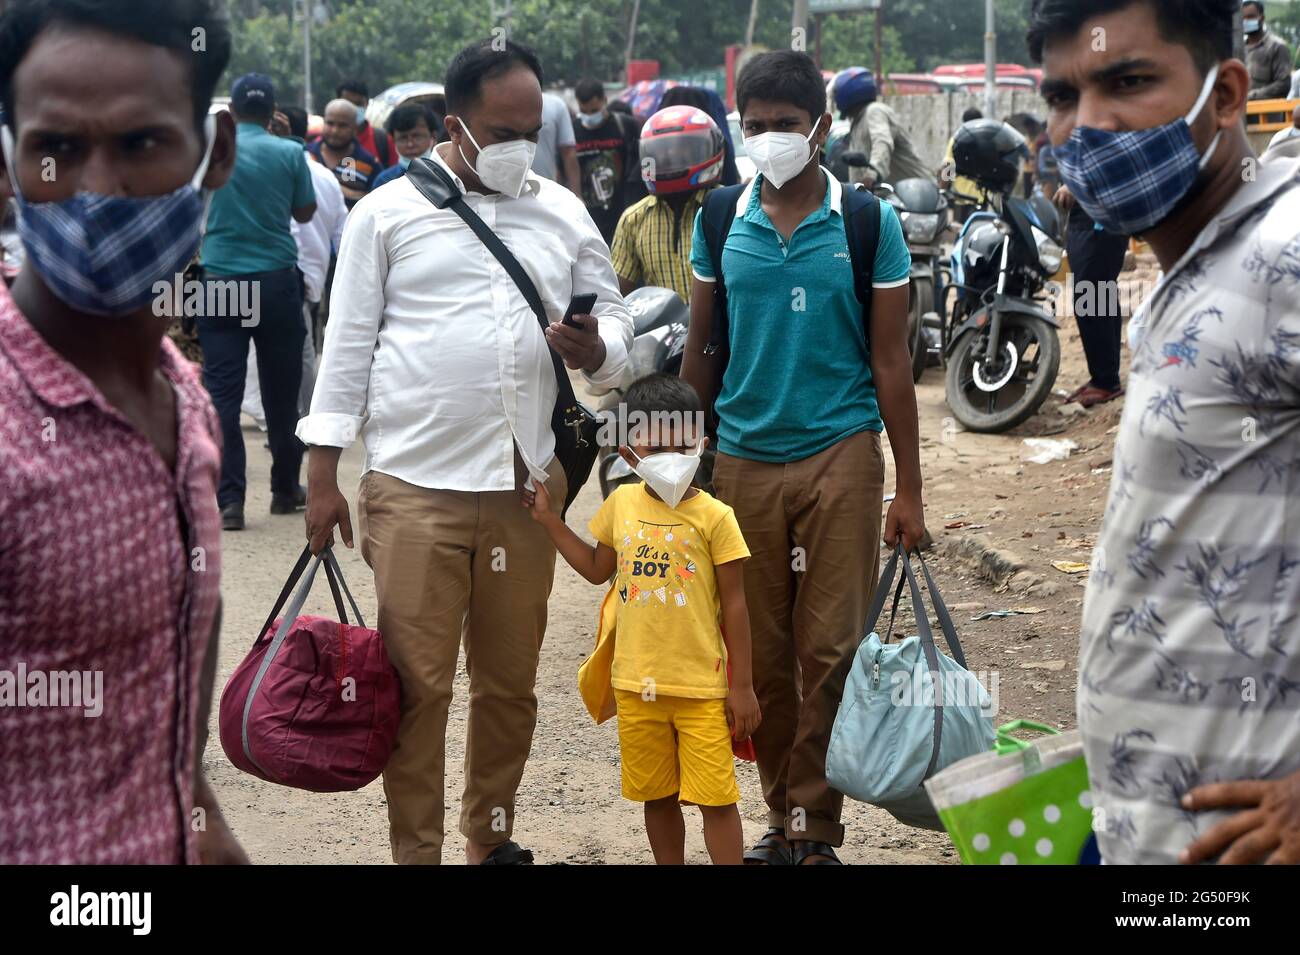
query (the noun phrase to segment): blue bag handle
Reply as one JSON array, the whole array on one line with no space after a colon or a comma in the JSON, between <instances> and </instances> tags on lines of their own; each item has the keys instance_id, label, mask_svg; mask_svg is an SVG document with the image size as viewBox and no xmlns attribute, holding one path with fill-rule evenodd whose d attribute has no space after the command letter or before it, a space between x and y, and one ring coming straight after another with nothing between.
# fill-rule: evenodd
<instances>
[{"instance_id":1,"label":"blue bag handle","mask_svg":"<svg viewBox=\"0 0 1300 955\"><path fill-rule=\"evenodd\" d=\"M875 630L897 573L900 555L903 563L904 577L899 580L892 604L889 630L891 634L902 589L905 584L910 584L913 605L917 620L918 633L924 646L934 647L933 635L908 554L900 541L891 555L883 571L867 617L864 637ZM926 583L936 618L953 658L963 669L967 669L965 657L949 612L920 552L916 556ZM937 655L933 659L927 650L927 658L932 670L937 669Z\"/></svg>"}]
</instances>

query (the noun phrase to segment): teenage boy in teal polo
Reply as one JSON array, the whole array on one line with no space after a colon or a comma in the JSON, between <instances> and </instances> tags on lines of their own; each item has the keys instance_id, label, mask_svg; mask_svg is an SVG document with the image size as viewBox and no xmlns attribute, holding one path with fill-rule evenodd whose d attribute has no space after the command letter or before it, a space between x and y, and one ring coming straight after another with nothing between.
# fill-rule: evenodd
<instances>
[{"instance_id":1,"label":"teenage boy in teal polo","mask_svg":"<svg viewBox=\"0 0 1300 955\"><path fill-rule=\"evenodd\" d=\"M842 185L815 161L831 127L822 76L808 55L783 50L754 57L739 77L737 96L746 151L760 173L740 194L721 256L727 299L729 359L719 381L720 357L706 353L713 321L715 275L700 213L692 243L692 314L683 374L707 402L716 396L718 451L714 474L717 497L733 508L753 555L744 582L753 622L753 678L765 722L753 737L769 818L769 831L745 859L759 864L838 863L834 850L843 842L842 798L825 780L825 755L849 663L858 642L877 579L884 477L881 430L888 427L896 474L896 494L885 521L884 541L916 548L924 536L916 402L906 341L910 257L897 217L888 203L881 203L869 315L857 297L844 219Z\"/></svg>"}]
</instances>

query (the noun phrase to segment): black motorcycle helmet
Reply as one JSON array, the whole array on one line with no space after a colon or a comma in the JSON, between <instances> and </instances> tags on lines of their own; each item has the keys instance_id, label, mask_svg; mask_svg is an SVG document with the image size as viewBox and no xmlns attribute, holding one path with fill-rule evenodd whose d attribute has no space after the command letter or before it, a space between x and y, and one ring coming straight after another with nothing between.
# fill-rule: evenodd
<instances>
[{"instance_id":1,"label":"black motorcycle helmet","mask_svg":"<svg viewBox=\"0 0 1300 955\"><path fill-rule=\"evenodd\" d=\"M953 151L955 170L958 175L970 178L986 189L999 192L1008 192L1014 188L1021 176L1022 163L1030 157L1029 147L1024 137L1008 124L994 119L984 118L965 122L958 130L954 138Z\"/></svg>"},{"instance_id":2,"label":"black motorcycle helmet","mask_svg":"<svg viewBox=\"0 0 1300 955\"><path fill-rule=\"evenodd\" d=\"M910 178L894 183L894 190L907 212L924 213L938 213L945 205L941 192L935 183L928 179L918 178Z\"/></svg>"}]
</instances>

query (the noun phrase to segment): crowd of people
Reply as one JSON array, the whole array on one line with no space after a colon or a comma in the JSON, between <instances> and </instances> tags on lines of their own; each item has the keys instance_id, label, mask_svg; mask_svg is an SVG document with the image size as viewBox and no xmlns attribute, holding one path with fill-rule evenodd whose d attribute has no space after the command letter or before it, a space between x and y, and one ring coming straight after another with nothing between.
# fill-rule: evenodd
<instances>
[{"instance_id":1,"label":"crowd of people","mask_svg":"<svg viewBox=\"0 0 1300 955\"><path fill-rule=\"evenodd\" d=\"M222 613L222 533L245 527L244 409L266 425L273 515L304 512L309 549L357 545L374 575L379 628L402 689L397 743L382 775L395 863L439 863L443 857L445 740L460 647L470 673L460 831L468 864L529 864L533 853L515 840L516 799L537 724L536 683L557 554L608 595L582 695L594 715L617 712L623 796L640 804L655 861L683 862L686 806L698 806L714 863L839 864L843 797L825 779L831 729L886 546L917 550L926 539L918 413L906 336L911 257L894 207L839 181L822 163L833 123L824 76L805 52L757 54L738 75L735 102L754 178L742 183L720 98L706 90L676 86L644 124L632 120L594 79L577 84L576 113L544 87L543 65L526 45L497 39L468 44L447 66L444 114L418 102L397 107L382 131L367 123L367 86L341 82L318 139L261 73L234 78L228 111L210 109L232 49L229 30L214 0L11 0L0 15L3 163L27 263L0 300L0 669L105 671L112 687L99 720L64 707L16 707L0 693L0 860L22 862L246 862L202 770ZM1279 95L1282 59L1258 1L1245 4L1248 64L1233 58L1235 0L1038 0L1028 38L1048 113L1040 182L1069 214L1070 257L1081 281L1112 281L1130 234L1147 240L1165 274L1129 325L1131 369L1111 488L1080 626L1078 713L1106 862L1300 862L1299 548L1289 535L1300 519L1300 161L1254 163L1241 118L1248 98ZM552 418L571 371L596 395L617 389L644 421L619 436L617 452L641 480L611 493L582 536L563 519L570 489ZM865 69L838 76L833 92L865 185L932 174ZM674 289L691 308L682 374L630 379L633 320L623 297L644 284ZM1120 316L1079 316L1091 379L1072 398L1088 405L1120 397ZM202 380L166 335L157 286L197 274ZM732 751L747 743L757 761L768 828L745 849ZM850 209L879 208L869 289L861 289L846 248ZM360 439L365 449L360 487L339 487L340 457ZM693 481L708 445L717 449L710 492ZM886 508L885 433L895 482ZM430 201L438 182L457 202ZM594 304L566 316L580 292Z\"/></svg>"}]
</instances>

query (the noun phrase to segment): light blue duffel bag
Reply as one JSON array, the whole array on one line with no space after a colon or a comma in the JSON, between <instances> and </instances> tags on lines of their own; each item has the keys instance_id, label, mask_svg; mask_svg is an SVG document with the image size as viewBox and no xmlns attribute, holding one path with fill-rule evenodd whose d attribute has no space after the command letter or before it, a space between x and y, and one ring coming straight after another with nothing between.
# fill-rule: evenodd
<instances>
[{"instance_id":1,"label":"light blue duffel bag","mask_svg":"<svg viewBox=\"0 0 1300 955\"><path fill-rule=\"evenodd\" d=\"M938 771L966 757L991 750L995 739L992 698L967 667L950 615L922 558L918 557L935 613L953 658L938 652L914 571L901 543L886 565L866 622L867 635L856 652L834 723L826 761L826 778L833 787L854 799L882 807L907 825L943 831L944 827L922 784ZM910 587L918 633L895 644L887 644L904 582ZM901 555L904 576L894 594L889 628L883 641L875 629L896 575Z\"/></svg>"}]
</instances>

